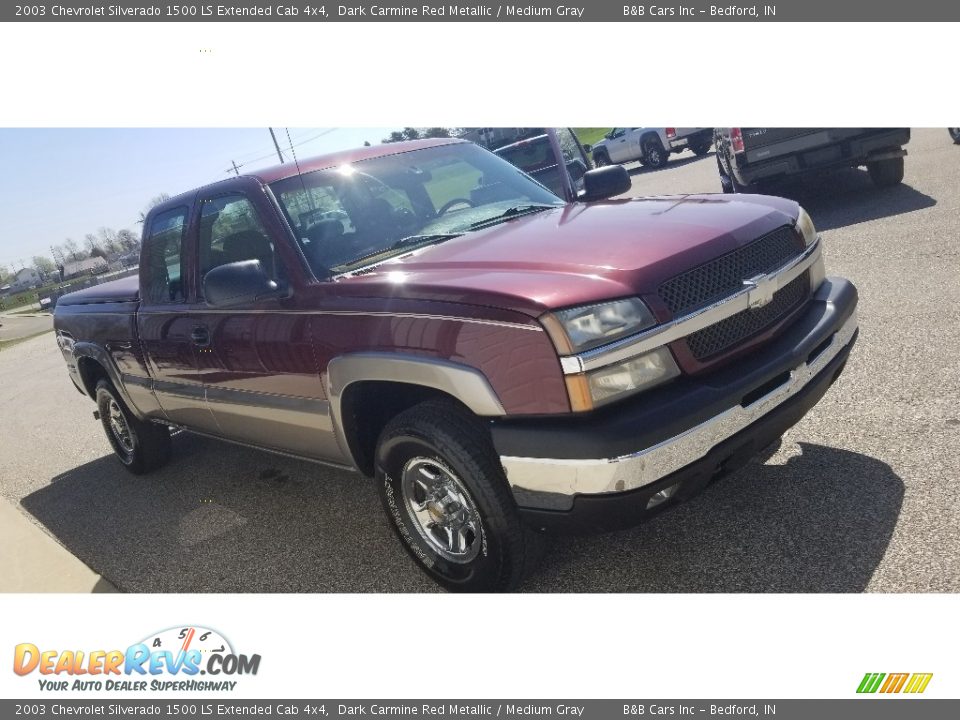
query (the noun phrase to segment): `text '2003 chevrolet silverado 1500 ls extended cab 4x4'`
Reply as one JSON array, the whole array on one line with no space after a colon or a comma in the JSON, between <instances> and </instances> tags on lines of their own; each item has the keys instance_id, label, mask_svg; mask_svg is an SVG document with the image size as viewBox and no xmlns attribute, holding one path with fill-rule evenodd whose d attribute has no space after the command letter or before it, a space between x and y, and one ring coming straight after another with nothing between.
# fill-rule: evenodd
<instances>
[{"instance_id":1,"label":"text '2003 chevrolet silverado 1500 ls extended cab 4x4'","mask_svg":"<svg viewBox=\"0 0 960 720\"><path fill-rule=\"evenodd\" d=\"M845 279L825 277L820 239L809 216L794 202L773 197L702 195L610 200L630 187L622 166L588 171L578 192L569 181L561 199L503 160L471 143L432 139L357 149L225 180L173 198L152 209L145 221L140 275L66 295L55 309L57 339L76 387L93 400L109 441L124 465L137 474L156 468L170 456L173 427L359 471L375 478L389 522L410 554L429 575L449 589L502 590L517 586L549 531L590 531L626 527L687 498L778 439L820 399L842 370L858 333L855 288Z\"/></svg>"}]
</instances>

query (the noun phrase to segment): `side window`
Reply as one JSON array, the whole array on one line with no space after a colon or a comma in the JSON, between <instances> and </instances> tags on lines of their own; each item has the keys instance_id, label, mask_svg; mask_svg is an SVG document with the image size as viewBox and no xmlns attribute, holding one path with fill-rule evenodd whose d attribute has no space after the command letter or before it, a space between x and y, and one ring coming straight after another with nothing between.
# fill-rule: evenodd
<instances>
[{"instance_id":1,"label":"side window","mask_svg":"<svg viewBox=\"0 0 960 720\"><path fill-rule=\"evenodd\" d=\"M182 270L182 244L188 212L187 207L180 207L157 214L151 220L145 247L145 281L143 285L145 300L151 303L183 302L185 298Z\"/></svg>"},{"instance_id":2,"label":"side window","mask_svg":"<svg viewBox=\"0 0 960 720\"><path fill-rule=\"evenodd\" d=\"M260 261L261 265L271 279L277 280L281 278L282 272L274 247L252 203L242 194L229 194L202 201L198 242L198 252L202 294L202 280L211 269L229 263L255 259Z\"/></svg>"}]
</instances>

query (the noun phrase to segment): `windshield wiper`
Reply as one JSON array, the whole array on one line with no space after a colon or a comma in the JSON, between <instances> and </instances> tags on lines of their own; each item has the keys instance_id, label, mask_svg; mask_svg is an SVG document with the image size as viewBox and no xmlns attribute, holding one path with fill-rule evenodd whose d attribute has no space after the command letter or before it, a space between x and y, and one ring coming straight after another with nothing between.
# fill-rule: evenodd
<instances>
[{"instance_id":1,"label":"windshield wiper","mask_svg":"<svg viewBox=\"0 0 960 720\"><path fill-rule=\"evenodd\" d=\"M425 243L441 242L458 237L463 233L444 233L442 234L429 234L413 235L402 238L393 243L391 247L393 249Z\"/></svg>"},{"instance_id":2,"label":"windshield wiper","mask_svg":"<svg viewBox=\"0 0 960 720\"><path fill-rule=\"evenodd\" d=\"M361 263L366 260L372 258L388 253L392 250L413 246L432 244L441 242L459 237L462 233L447 233L445 234L424 234L407 236L396 241L390 246L368 253L338 265L332 269L339 270Z\"/></svg>"},{"instance_id":3,"label":"windshield wiper","mask_svg":"<svg viewBox=\"0 0 960 720\"><path fill-rule=\"evenodd\" d=\"M520 204L509 208L500 214L495 216L474 222L469 225L469 230L475 230L497 224L516 217L559 207L559 205L547 204Z\"/></svg>"}]
</instances>

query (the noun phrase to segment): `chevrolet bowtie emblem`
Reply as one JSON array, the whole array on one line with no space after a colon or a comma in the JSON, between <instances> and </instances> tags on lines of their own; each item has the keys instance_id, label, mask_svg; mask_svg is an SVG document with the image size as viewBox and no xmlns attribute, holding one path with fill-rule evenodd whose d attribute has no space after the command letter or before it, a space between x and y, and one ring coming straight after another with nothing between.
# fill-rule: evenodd
<instances>
[{"instance_id":1,"label":"chevrolet bowtie emblem","mask_svg":"<svg viewBox=\"0 0 960 720\"><path fill-rule=\"evenodd\" d=\"M743 281L743 285L748 289L748 303L750 308L760 308L766 305L771 301L776 290L776 282L774 278L770 278L764 275L760 275Z\"/></svg>"}]
</instances>

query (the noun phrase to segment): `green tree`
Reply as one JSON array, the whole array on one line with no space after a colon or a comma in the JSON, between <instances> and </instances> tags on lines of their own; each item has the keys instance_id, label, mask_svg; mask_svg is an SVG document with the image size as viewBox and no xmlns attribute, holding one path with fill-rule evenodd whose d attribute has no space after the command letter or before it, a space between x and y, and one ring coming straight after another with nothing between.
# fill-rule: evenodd
<instances>
[{"instance_id":1,"label":"green tree","mask_svg":"<svg viewBox=\"0 0 960 720\"><path fill-rule=\"evenodd\" d=\"M35 270L42 275L48 274L54 271L56 268L55 264L49 259L43 256L34 256L32 259L32 265Z\"/></svg>"}]
</instances>

